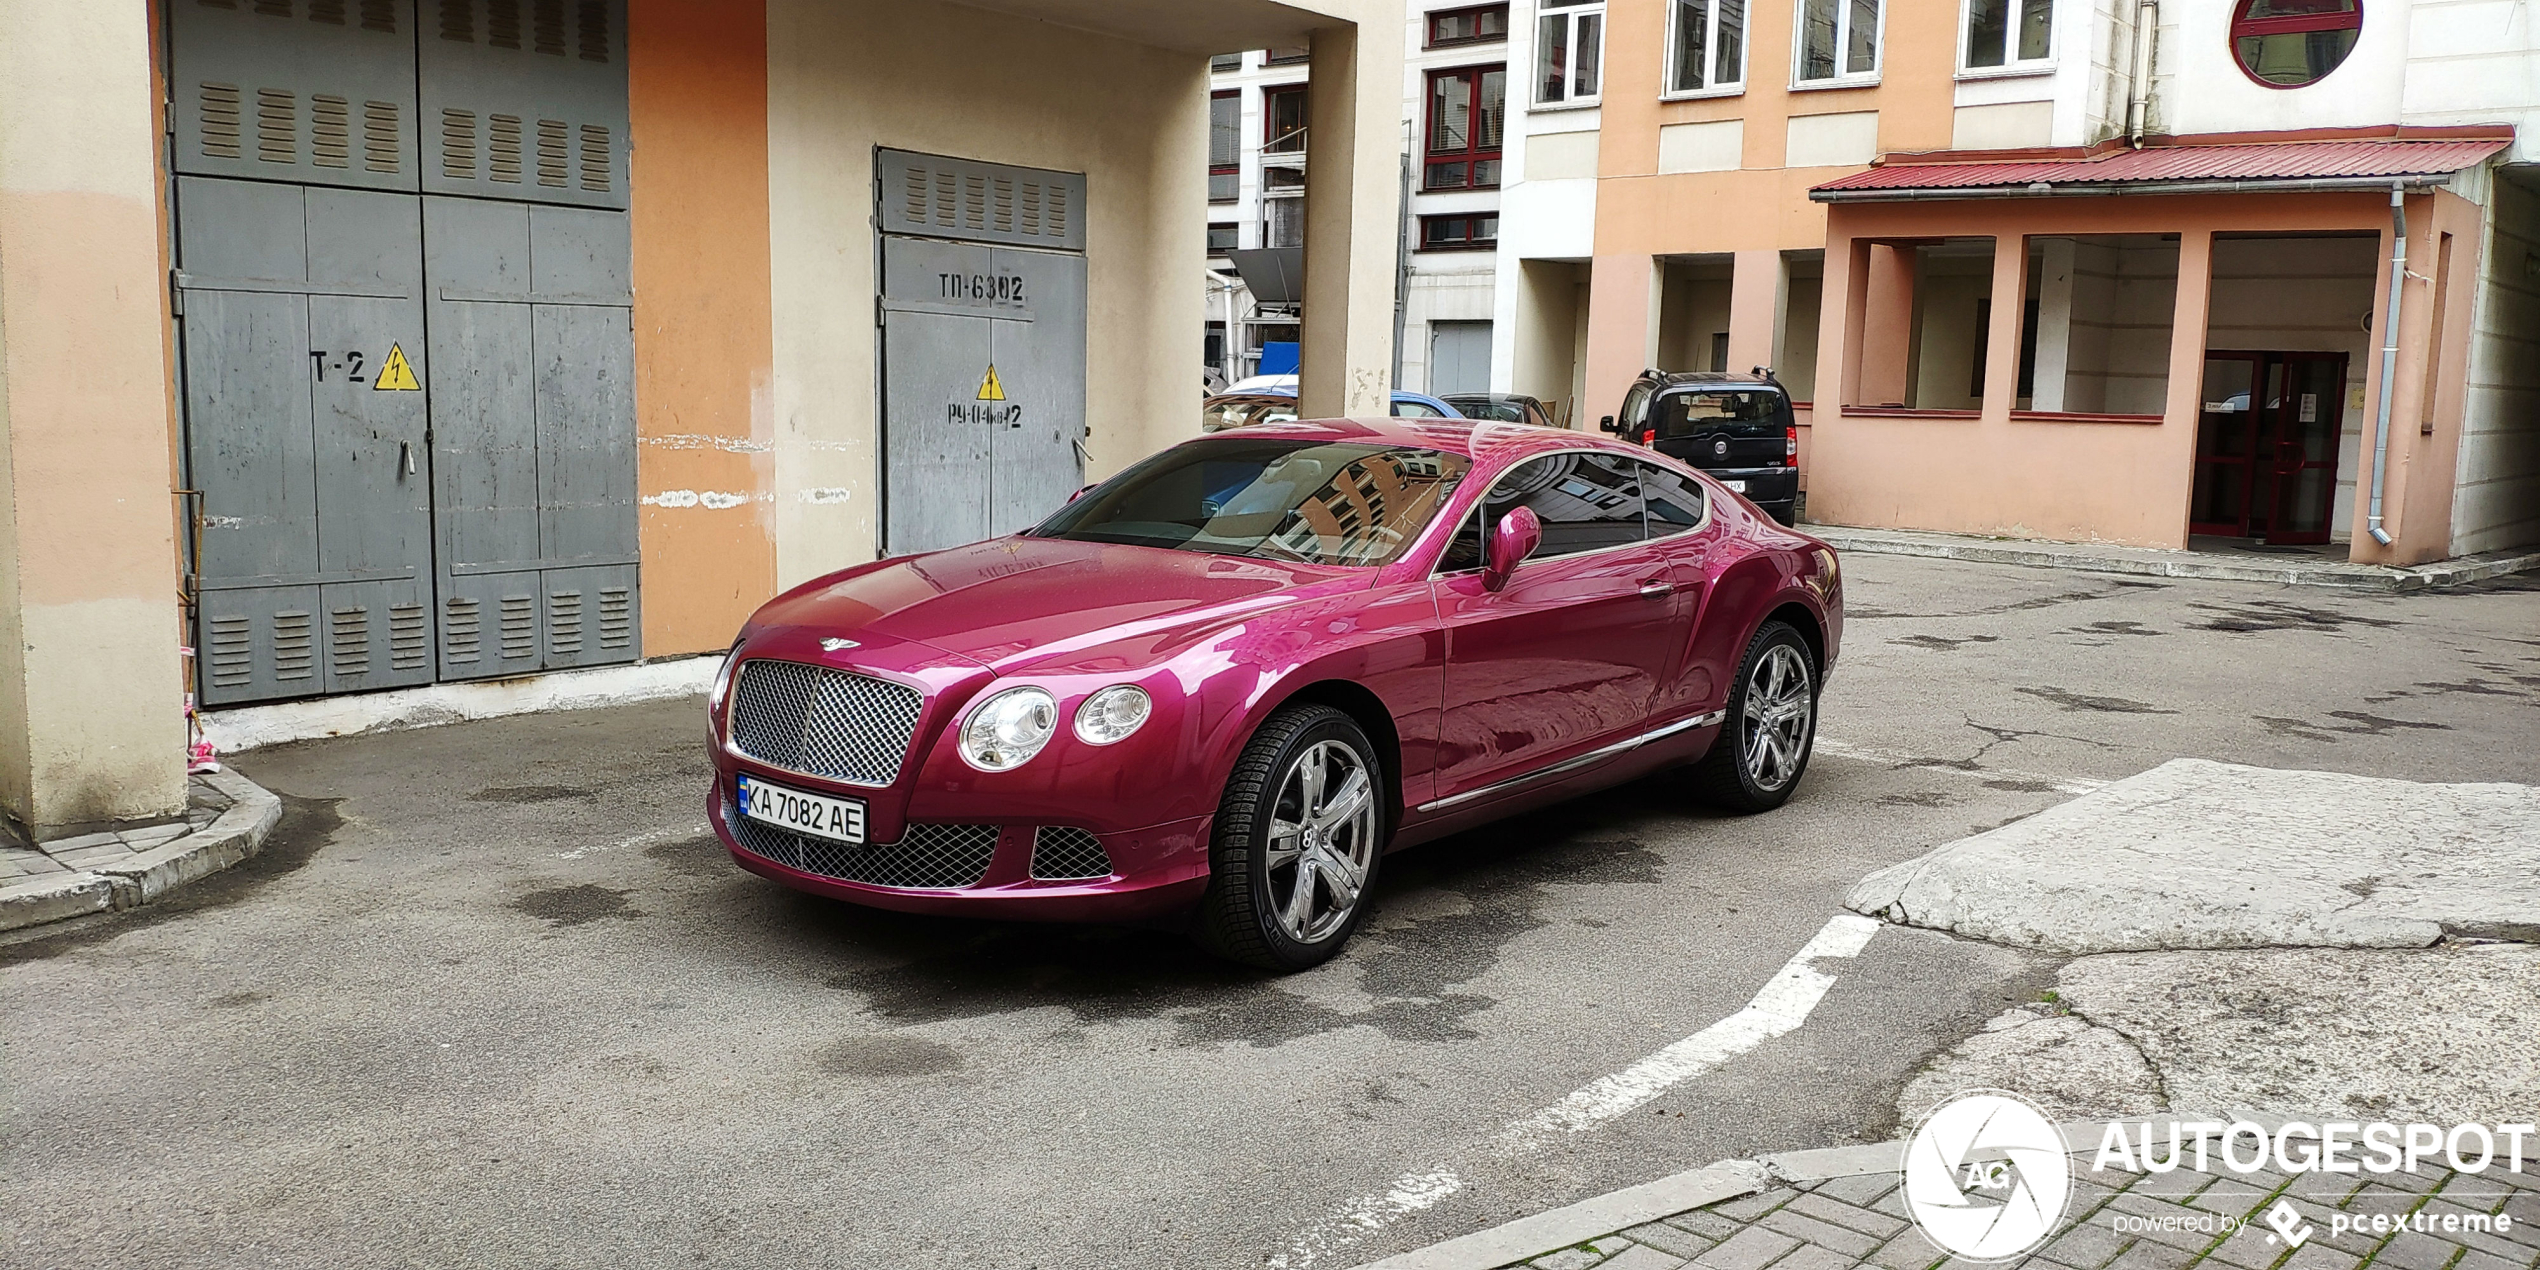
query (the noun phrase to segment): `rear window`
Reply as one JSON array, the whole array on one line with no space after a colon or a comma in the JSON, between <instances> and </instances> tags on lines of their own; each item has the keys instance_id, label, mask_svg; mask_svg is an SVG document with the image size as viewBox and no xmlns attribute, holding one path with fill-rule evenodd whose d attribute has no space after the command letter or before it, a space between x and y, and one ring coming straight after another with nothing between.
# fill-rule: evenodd
<instances>
[{"instance_id":1,"label":"rear window","mask_svg":"<svg viewBox=\"0 0 2540 1270\"><path fill-rule=\"evenodd\" d=\"M1446 418L1446 415L1434 408L1416 400L1398 399L1393 402L1391 412L1393 416L1411 418Z\"/></svg>"},{"instance_id":2,"label":"rear window","mask_svg":"<svg viewBox=\"0 0 2540 1270\"><path fill-rule=\"evenodd\" d=\"M1529 422L1524 407L1518 402L1483 399L1449 400L1467 417L1473 419L1517 423Z\"/></svg>"},{"instance_id":3,"label":"rear window","mask_svg":"<svg viewBox=\"0 0 2540 1270\"><path fill-rule=\"evenodd\" d=\"M1725 426L1777 423L1783 397L1769 388L1671 393L1659 399L1652 422L1661 439L1701 434Z\"/></svg>"},{"instance_id":4,"label":"rear window","mask_svg":"<svg viewBox=\"0 0 2540 1270\"><path fill-rule=\"evenodd\" d=\"M1252 397L1230 397L1209 402L1203 406L1202 432L1215 432L1264 423L1291 421L1298 416L1293 399Z\"/></svg>"}]
</instances>

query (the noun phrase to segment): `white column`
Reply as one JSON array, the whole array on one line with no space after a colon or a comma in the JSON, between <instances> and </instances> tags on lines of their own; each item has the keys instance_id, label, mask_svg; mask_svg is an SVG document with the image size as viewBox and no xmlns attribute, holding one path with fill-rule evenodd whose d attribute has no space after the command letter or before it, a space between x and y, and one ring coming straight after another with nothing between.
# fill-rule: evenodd
<instances>
[{"instance_id":1,"label":"white column","mask_svg":"<svg viewBox=\"0 0 2540 1270\"><path fill-rule=\"evenodd\" d=\"M2071 238L2037 238L2041 263L2038 290L2039 310L2032 407L2036 411L2061 411L2065 409L2074 284L2075 244Z\"/></svg>"},{"instance_id":2,"label":"white column","mask_svg":"<svg viewBox=\"0 0 2540 1270\"><path fill-rule=\"evenodd\" d=\"M1305 274L1299 391L1301 413L1307 417L1389 414L1400 201L1399 180L1403 22L1378 19L1365 24L1318 29L1312 35L1308 108Z\"/></svg>"}]
</instances>

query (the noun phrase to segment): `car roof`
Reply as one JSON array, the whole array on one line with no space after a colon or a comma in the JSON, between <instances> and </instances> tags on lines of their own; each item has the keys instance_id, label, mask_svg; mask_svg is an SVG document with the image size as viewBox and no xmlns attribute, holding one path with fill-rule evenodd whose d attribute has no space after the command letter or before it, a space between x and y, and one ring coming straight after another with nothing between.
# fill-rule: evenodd
<instances>
[{"instance_id":1,"label":"car roof","mask_svg":"<svg viewBox=\"0 0 2540 1270\"><path fill-rule=\"evenodd\" d=\"M1654 372L1645 374L1644 378L1654 378L1661 388L1692 386L1719 388L1764 389L1781 390L1781 386L1772 380L1749 373L1713 371L1695 371L1691 372Z\"/></svg>"},{"instance_id":2,"label":"car roof","mask_svg":"<svg viewBox=\"0 0 2540 1270\"><path fill-rule=\"evenodd\" d=\"M1496 403L1539 403L1539 399L1523 394L1487 392L1441 394L1440 399L1450 402L1477 401Z\"/></svg>"},{"instance_id":3,"label":"car roof","mask_svg":"<svg viewBox=\"0 0 2540 1270\"><path fill-rule=\"evenodd\" d=\"M1350 418L1301 420L1253 426L1239 430L1244 437L1278 436L1325 441L1407 446L1465 455L1479 462L1516 462L1539 454L1586 448L1649 460L1655 456L1646 448L1582 432L1536 425L1460 419ZM1237 434L1226 432L1212 435L1223 437Z\"/></svg>"}]
</instances>

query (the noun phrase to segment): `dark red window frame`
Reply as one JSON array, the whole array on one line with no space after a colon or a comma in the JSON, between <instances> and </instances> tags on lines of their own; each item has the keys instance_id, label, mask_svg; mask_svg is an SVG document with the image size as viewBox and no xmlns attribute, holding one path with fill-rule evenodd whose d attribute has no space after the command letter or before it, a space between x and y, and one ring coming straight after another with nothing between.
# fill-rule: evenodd
<instances>
[{"instance_id":1,"label":"dark red window frame","mask_svg":"<svg viewBox=\"0 0 2540 1270\"><path fill-rule=\"evenodd\" d=\"M1424 215L1420 217L1419 251L1495 250L1497 243L1496 235L1498 215L1495 211L1458 214ZM1482 221L1490 222L1489 236L1475 236Z\"/></svg>"},{"instance_id":2,"label":"dark red window frame","mask_svg":"<svg viewBox=\"0 0 2540 1270\"><path fill-rule=\"evenodd\" d=\"M1506 41L1510 6L1506 2L1435 11L1426 15L1425 48L1434 49ZM1477 34L1466 36L1440 36L1442 21L1464 17L1474 17ZM1498 32L1481 32L1481 19L1495 12L1499 16Z\"/></svg>"},{"instance_id":3,"label":"dark red window frame","mask_svg":"<svg viewBox=\"0 0 2540 1270\"><path fill-rule=\"evenodd\" d=\"M2362 0L2353 0L2342 8L2335 7L2341 0L2307 0L2308 4L2317 6L2317 12L2278 14L2261 17L2248 17L2248 11L2264 2L2274 7L2292 7L2306 0L2235 0L2229 34L2233 62L2250 81L2268 89L2289 90L2316 84L2336 67L2300 84L2278 83L2261 77L2241 56L2239 42L2243 38L2337 30L2356 30L2358 40L2363 19Z\"/></svg>"},{"instance_id":4,"label":"dark red window frame","mask_svg":"<svg viewBox=\"0 0 2540 1270\"><path fill-rule=\"evenodd\" d=\"M1283 134L1279 126L1279 100L1291 95L1300 103L1299 120L1305 120L1306 83L1268 86L1263 89L1263 149L1265 153L1296 153L1304 150L1307 138L1302 133L1303 123L1288 132L1297 134L1283 143L1281 139Z\"/></svg>"},{"instance_id":5,"label":"dark red window frame","mask_svg":"<svg viewBox=\"0 0 2540 1270\"><path fill-rule=\"evenodd\" d=\"M1236 177L1239 183L1240 169L1240 146L1238 144L1235 163L1211 163L1209 170L1211 181L1211 196L1209 201L1213 203L1226 203L1236 201L1240 194L1231 190L1222 198L1217 196L1216 190L1219 184L1215 177ZM1212 111L1216 102L1231 99L1236 101L1237 129L1238 139L1240 134L1241 90L1223 90L1211 93ZM1215 125L1212 119L1212 133ZM1212 147L1215 139L1212 134Z\"/></svg>"},{"instance_id":6,"label":"dark red window frame","mask_svg":"<svg viewBox=\"0 0 2540 1270\"><path fill-rule=\"evenodd\" d=\"M1424 76L1422 190L1496 189L1503 183L1500 176L1504 142L1486 147L1480 145L1484 77L1494 71L1501 76L1501 128L1505 127L1507 77L1505 64L1497 63L1430 70ZM1467 111L1469 142L1464 149L1442 150L1435 148L1438 122L1434 116L1437 80L1455 76L1469 76ZM1484 162L1491 165L1491 179L1477 179L1477 170Z\"/></svg>"}]
</instances>

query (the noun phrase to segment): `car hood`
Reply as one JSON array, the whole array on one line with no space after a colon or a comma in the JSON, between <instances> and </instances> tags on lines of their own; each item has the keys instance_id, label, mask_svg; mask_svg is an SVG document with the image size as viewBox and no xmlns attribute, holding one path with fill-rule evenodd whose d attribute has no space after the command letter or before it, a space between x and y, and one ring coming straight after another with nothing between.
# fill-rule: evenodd
<instances>
[{"instance_id":1,"label":"car hood","mask_svg":"<svg viewBox=\"0 0 2540 1270\"><path fill-rule=\"evenodd\" d=\"M1145 658L1118 646L1125 641L1157 656L1221 626L1314 595L1366 586L1373 571L1136 546L1014 536L892 561L816 581L769 603L753 624L816 628L852 638L864 634L927 646L1003 673L1102 647L1110 657Z\"/></svg>"}]
</instances>

